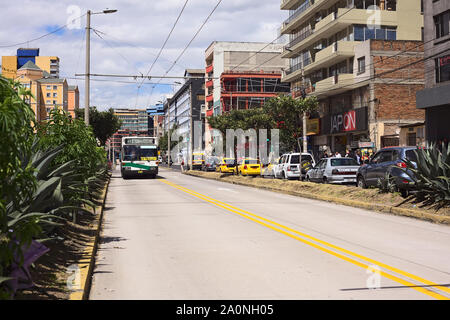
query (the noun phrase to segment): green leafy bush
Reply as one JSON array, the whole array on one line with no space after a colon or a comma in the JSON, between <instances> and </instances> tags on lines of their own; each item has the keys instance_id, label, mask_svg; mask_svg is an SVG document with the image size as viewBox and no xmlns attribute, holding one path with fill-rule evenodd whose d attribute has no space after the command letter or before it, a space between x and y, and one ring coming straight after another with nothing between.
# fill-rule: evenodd
<instances>
[{"instance_id":1,"label":"green leafy bush","mask_svg":"<svg viewBox=\"0 0 450 320\"><path fill-rule=\"evenodd\" d=\"M434 144L431 144L428 148L415 150L417 158L417 169L411 161L406 159L407 168L414 173L410 176L414 181L417 192L414 196L426 206L431 206L437 209L450 206L450 143L447 147L444 143L440 148ZM406 168L404 171L407 172Z\"/></svg>"}]
</instances>

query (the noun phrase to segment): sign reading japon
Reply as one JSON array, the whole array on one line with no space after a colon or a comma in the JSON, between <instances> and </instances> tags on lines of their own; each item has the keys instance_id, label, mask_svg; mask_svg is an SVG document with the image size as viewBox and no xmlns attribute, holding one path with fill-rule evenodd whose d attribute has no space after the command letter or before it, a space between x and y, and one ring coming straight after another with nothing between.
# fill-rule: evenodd
<instances>
[{"instance_id":1,"label":"sign reading japon","mask_svg":"<svg viewBox=\"0 0 450 320\"><path fill-rule=\"evenodd\" d=\"M362 108L355 109L344 113L324 116L326 117L321 118L321 133L324 134L342 133L356 131L362 131L367 130L368 126L367 119L367 106Z\"/></svg>"}]
</instances>

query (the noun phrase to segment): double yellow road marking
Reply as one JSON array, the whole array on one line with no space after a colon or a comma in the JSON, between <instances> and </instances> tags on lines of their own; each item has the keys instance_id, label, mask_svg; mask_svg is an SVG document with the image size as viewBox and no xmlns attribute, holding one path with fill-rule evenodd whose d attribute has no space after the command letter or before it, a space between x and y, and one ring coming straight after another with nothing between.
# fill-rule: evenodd
<instances>
[{"instance_id":1,"label":"double yellow road marking","mask_svg":"<svg viewBox=\"0 0 450 320\"><path fill-rule=\"evenodd\" d=\"M391 266L385 264L329 243L273 221L244 210L189 189L178 185L163 179L162 182L172 187L224 209L228 211L278 232L327 253L358 266L367 270L371 266L352 258L356 258L394 273L397 275L392 274L380 269L380 275L425 294L437 299L446 300L450 299L437 291L440 290L446 293L450 293L450 288L440 286L433 282ZM397 274L420 283L419 285L399 277L398 278ZM423 287L428 286L428 288Z\"/></svg>"}]
</instances>

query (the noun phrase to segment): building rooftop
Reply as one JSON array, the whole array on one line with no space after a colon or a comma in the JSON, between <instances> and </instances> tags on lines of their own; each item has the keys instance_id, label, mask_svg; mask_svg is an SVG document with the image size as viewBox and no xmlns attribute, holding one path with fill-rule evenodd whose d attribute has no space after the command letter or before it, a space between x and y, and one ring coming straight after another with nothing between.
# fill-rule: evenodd
<instances>
[{"instance_id":1,"label":"building rooftop","mask_svg":"<svg viewBox=\"0 0 450 320\"><path fill-rule=\"evenodd\" d=\"M42 83L63 83L67 80L59 78L58 78L44 78L36 80L37 82Z\"/></svg>"},{"instance_id":2,"label":"building rooftop","mask_svg":"<svg viewBox=\"0 0 450 320\"><path fill-rule=\"evenodd\" d=\"M38 66L31 61L27 61L21 68L18 69L21 70L33 70L42 71Z\"/></svg>"}]
</instances>

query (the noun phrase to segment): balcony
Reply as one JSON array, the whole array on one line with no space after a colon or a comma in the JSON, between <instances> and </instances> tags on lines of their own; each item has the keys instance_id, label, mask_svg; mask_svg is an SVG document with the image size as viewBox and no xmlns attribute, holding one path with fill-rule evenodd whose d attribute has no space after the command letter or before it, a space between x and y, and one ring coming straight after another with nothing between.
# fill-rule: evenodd
<instances>
[{"instance_id":1,"label":"balcony","mask_svg":"<svg viewBox=\"0 0 450 320\"><path fill-rule=\"evenodd\" d=\"M329 15L316 24L315 28L310 36L299 42L290 48L291 49L282 53L282 58L291 58L296 56L300 52L314 45L314 44L322 39L326 39L351 25L358 24L366 25L373 17L373 11L364 10L364 9L339 8L337 12ZM382 25L394 26L398 26L397 13L396 11L380 11L380 20Z\"/></svg>"},{"instance_id":2,"label":"balcony","mask_svg":"<svg viewBox=\"0 0 450 320\"><path fill-rule=\"evenodd\" d=\"M316 53L314 61L310 64L304 67L304 74L306 75L318 69L326 68L352 57L355 55L354 50L355 46L360 42L352 41L340 41Z\"/></svg>"},{"instance_id":3,"label":"balcony","mask_svg":"<svg viewBox=\"0 0 450 320\"><path fill-rule=\"evenodd\" d=\"M290 14L289 18L285 20L283 24L288 24L295 19L310 7L311 7L311 4L309 0L307 0L299 6L292 14ZM288 2L294 2L292 7L295 7L295 2L299 3L297 2L301 1L299 0L295 1L285 1Z\"/></svg>"},{"instance_id":4,"label":"balcony","mask_svg":"<svg viewBox=\"0 0 450 320\"><path fill-rule=\"evenodd\" d=\"M340 0L316 0L314 4L311 5L308 0L308 4L303 8L301 7L297 8L298 12L294 13L291 17L284 21L281 30L281 34L287 34L291 33L302 24L312 18L314 18L315 14L321 10L326 9L330 7Z\"/></svg>"},{"instance_id":5,"label":"balcony","mask_svg":"<svg viewBox=\"0 0 450 320\"><path fill-rule=\"evenodd\" d=\"M301 77L303 74L303 68L304 68L313 62L309 59L308 59L304 61L293 66L292 66L284 72L283 78L280 80L283 82L291 82L295 79Z\"/></svg>"},{"instance_id":6,"label":"balcony","mask_svg":"<svg viewBox=\"0 0 450 320\"><path fill-rule=\"evenodd\" d=\"M300 0L282 0L281 3L280 9L283 10L293 10L296 6L299 1ZM306 0L308 1L310 0Z\"/></svg>"},{"instance_id":7,"label":"balcony","mask_svg":"<svg viewBox=\"0 0 450 320\"><path fill-rule=\"evenodd\" d=\"M213 65L212 64L206 67L206 72L207 74L212 72L213 70Z\"/></svg>"},{"instance_id":8,"label":"balcony","mask_svg":"<svg viewBox=\"0 0 450 320\"><path fill-rule=\"evenodd\" d=\"M213 101L213 95L211 94L206 97L206 102L209 102Z\"/></svg>"},{"instance_id":9,"label":"balcony","mask_svg":"<svg viewBox=\"0 0 450 320\"><path fill-rule=\"evenodd\" d=\"M208 87L206 88L213 87L213 80L208 80L210 81L206 81L206 87Z\"/></svg>"}]
</instances>

